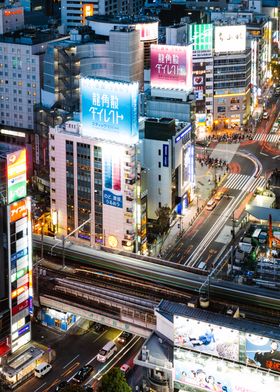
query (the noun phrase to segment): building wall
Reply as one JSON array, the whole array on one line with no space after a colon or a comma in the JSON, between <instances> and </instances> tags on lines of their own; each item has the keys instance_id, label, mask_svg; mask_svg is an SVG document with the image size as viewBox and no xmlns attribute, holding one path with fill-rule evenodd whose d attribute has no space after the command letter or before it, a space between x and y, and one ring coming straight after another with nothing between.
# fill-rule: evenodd
<instances>
[{"instance_id":1,"label":"building wall","mask_svg":"<svg viewBox=\"0 0 280 392\"><path fill-rule=\"evenodd\" d=\"M61 22L64 27L68 30L72 28L79 27L86 23L83 14L83 6L89 4L93 4L93 10L94 14L98 14L103 12L105 8L105 1L103 0L61 0Z\"/></svg>"},{"instance_id":2,"label":"building wall","mask_svg":"<svg viewBox=\"0 0 280 392\"><path fill-rule=\"evenodd\" d=\"M4 34L8 32L15 31L24 27L24 12L22 7L13 7L15 8L4 9L0 9L0 34Z\"/></svg>"},{"instance_id":3,"label":"building wall","mask_svg":"<svg viewBox=\"0 0 280 392\"><path fill-rule=\"evenodd\" d=\"M67 234L89 218L90 212L92 217L91 235L90 232L90 224L81 231L83 238L92 236L98 242L110 247L132 251L136 237L136 152L134 147L105 142L96 139L79 136L79 123L69 122L65 125L67 132L59 132L59 128L50 128L50 163L51 185L51 209L58 211L58 235ZM108 196L110 192L114 195L121 196L122 201L114 196L109 201ZM89 203L86 205L82 205L87 199ZM108 176L108 165L111 165L109 174ZM72 191L73 199L68 197ZM90 167L89 172L86 167ZM111 182L110 186L107 181ZM85 149L88 151L86 155ZM68 163L72 160L72 164Z\"/></svg>"}]
</instances>

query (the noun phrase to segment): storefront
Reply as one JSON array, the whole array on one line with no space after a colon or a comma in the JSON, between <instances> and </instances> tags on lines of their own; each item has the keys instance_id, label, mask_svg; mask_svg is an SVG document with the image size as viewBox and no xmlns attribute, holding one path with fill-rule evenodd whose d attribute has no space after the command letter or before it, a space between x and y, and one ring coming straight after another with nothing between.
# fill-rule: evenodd
<instances>
[{"instance_id":1,"label":"storefront","mask_svg":"<svg viewBox=\"0 0 280 392\"><path fill-rule=\"evenodd\" d=\"M66 312L60 312L60 311L48 308L43 308L41 311L41 320L43 325L51 327L57 328L63 331L67 331L76 321L77 320L76 315Z\"/></svg>"}]
</instances>

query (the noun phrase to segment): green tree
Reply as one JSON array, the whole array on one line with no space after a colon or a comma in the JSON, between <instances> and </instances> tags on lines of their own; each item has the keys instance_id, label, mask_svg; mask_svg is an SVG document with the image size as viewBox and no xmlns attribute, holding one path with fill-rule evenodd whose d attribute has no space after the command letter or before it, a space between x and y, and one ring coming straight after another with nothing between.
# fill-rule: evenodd
<instances>
[{"instance_id":1,"label":"green tree","mask_svg":"<svg viewBox=\"0 0 280 392\"><path fill-rule=\"evenodd\" d=\"M155 213L156 213L157 219L155 226L156 231L161 235L167 232L170 226L171 209L167 206L163 206L163 207L158 208Z\"/></svg>"},{"instance_id":2,"label":"green tree","mask_svg":"<svg viewBox=\"0 0 280 392\"><path fill-rule=\"evenodd\" d=\"M132 390L130 386L127 383L124 375L119 368L113 368L106 374L102 377L100 386L98 390L98 392L131 392Z\"/></svg>"}]
</instances>

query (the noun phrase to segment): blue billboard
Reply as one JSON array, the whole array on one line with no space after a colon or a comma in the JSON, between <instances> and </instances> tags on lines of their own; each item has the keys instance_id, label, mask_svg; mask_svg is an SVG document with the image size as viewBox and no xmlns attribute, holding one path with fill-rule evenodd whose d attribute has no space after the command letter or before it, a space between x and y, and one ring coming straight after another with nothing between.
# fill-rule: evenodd
<instances>
[{"instance_id":1,"label":"blue billboard","mask_svg":"<svg viewBox=\"0 0 280 392\"><path fill-rule=\"evenodd\" d=\"M123 208L122 183L123 179L122 172L122 162L120 150L117 151L109 145L105 146L105 144L102 149L103 173L103 203L110 206L119 208Z\"/></svg>"},{"instance_id":2,"label":"blue billboard","mask_svg":"<svg viewBox=\"0 0 280 392\"><path fill-rule=\"evenodd\" d=\"M81 114L82 132L83 136L88 136L126 144L136 143L138 140L138 83L119 82L105 79L87 78L81 78Z\"/></svg>"}]
</instances>

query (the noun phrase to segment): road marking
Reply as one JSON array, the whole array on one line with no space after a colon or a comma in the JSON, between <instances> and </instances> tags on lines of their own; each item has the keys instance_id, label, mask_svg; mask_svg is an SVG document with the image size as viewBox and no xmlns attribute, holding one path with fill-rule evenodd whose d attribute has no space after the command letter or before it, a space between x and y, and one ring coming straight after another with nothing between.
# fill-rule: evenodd
<instances>
[{"instance_id":1,"label":"road marking","mask_svg":"<svg viewBox=\"0 0 280 392\"><path fill-rule=\"evenodd\" d=\"M43 392L48 392L54 385L59 384L57 383L61 380L58 378L56 380L52 382L52 384L47 387Z\"/></svg>"},{"instance_id":2,"label":"road marking","mask_svg":"<svg viewBox=\"0 0 280 392\"><path fill-rule=\"evenodd\" d=\"M70 368L65 371L62 375L64 377L68 376L78 365L79 367L80 362L78 361L74 363Z\"/></svg>"},{"instance_id":3,"label":"road marking","mask_svg":"<svg viewBox=\"0 0 280 392\"><path fill-rule=\"evenodd\" d=\"M279 155L272 157L272 159L276 159L280 157L280 155Z\"/></svg>"},{"instance_id":4,"label":"road marking","mask_svg":"<svg viewBox=\"0 0 280 392\"><path fill-rule=\"evenodd\" d=\"M261 152L260 151L260 155L266 156L270 156L268 154Z\"/></svg>"},{"instance_id":5,"label":"road marking","mask_svg":"<svg viewBox=\"0 0 280 392\"><path fill-rule=\"evenodd\" d=\"M81 355L79 354L75 357L64 366L63 365L63 369L65 369L67 367Z\"/></svg>"},{"instance_id":6,"label":"road marking","mask_svg":"<svg viewBox=\"0 0 280 392\"><path fill-rule=\"evenodd\" d=\"M46 382L44 383L33 392L35 392L39 391L42 387L44 387L47 383Z\"/></svg>"},{"instance_id":7,"label":"road marking","mask_svg":"<svg viewBox=\"0 0 280 392\"><path fill-rule=\"evenodd\" d=\"M256 134L253 138L253 140L258 141L264 141L272 143L276 143L280 141L280 139L279 134Z\"/></svg>"}]
</instances>

